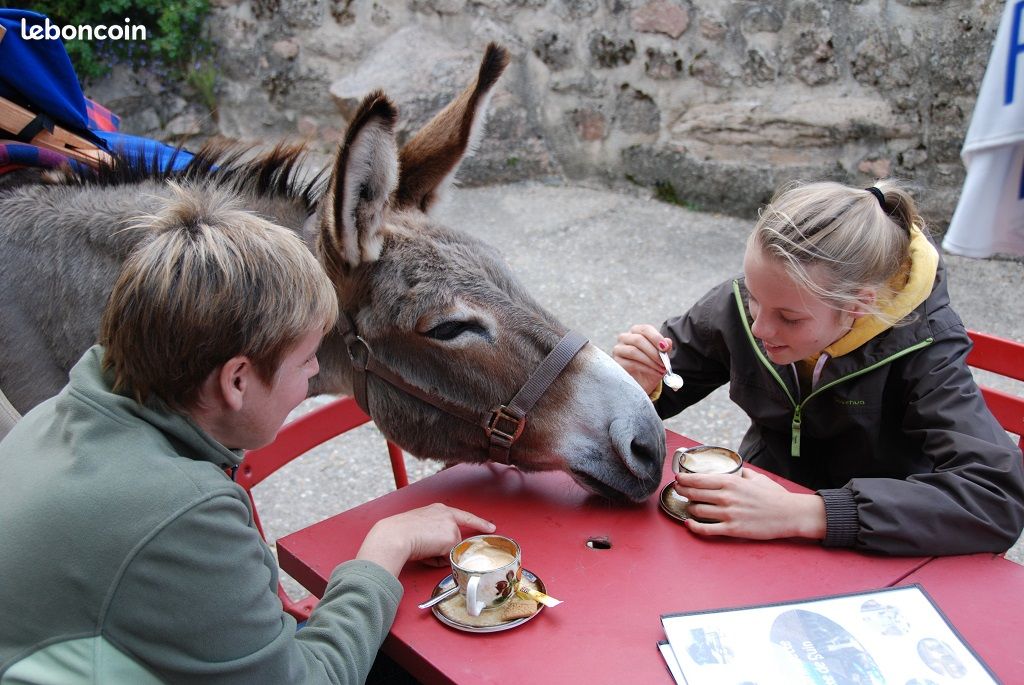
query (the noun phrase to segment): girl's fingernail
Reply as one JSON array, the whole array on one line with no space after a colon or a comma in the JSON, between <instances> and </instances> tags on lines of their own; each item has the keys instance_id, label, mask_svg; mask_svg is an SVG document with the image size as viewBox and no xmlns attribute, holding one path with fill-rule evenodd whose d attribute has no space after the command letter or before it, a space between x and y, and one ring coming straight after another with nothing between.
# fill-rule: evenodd
<instances>
[{"instance_id":1,"label":"girl's fingernail","mask_svg":"<svg viewBox=\"0 0 1024 685\"><path fill-rule=\"evenodd\" d=\"M665 339L663 339L659 341L658 346L660 350L665 351L668 349L668 341Z\"/></svg>"}]
</instances>

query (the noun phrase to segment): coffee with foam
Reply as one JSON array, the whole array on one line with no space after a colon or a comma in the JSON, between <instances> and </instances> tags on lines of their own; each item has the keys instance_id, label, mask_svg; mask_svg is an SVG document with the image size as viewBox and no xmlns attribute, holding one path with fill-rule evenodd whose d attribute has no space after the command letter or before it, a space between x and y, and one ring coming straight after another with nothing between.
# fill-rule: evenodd
<instances>
[{"instance_id":1,"label":"coffee with foam","mask_svg":"<svg viewBox=\"0 0 1024 685\"><path fill-rule=\"evenodd\" d=\"M462 569L473 572L484 572L503 567L515 561L515 556L504 550L482 541L476 541L461 553L456 563Z\"/></svg>"},{"instance_id":2,"label":"coffee with foam","mask_svg":"<svg viewBox=\"0 0 1024 685\"><path fill-rule=\"evenodd\" d=\"M673 456L672 463L673 473L724 474L734 473L740 470L743 460L737 453L727 448L715 446L698 446L696 447L677 450Z\"/></svg>"},{"instance_id":3,"label":"coffee with foam","mask_svg":"<svg viewBox=\"0 0 1024 685\"><path fill-rule=\"evenodd\" d=\"M504 604L514 595L522 574L520 548L514 540L500 535L481 535L467 538L453 547L449 555L453 577L463 597L467 615L475 617L485 610L493 609Z\"/></svg>"},{"instance_id":4,"label":"coffee with foam","mask_svg":"<svg viewBox=\"0 0 1024 685\"><path fill-rule=\"evenodd\" d=\"M671 464L673 472L677 474L730 474L739 478L744 459L730 448L706 445L689 448L678 448L673 455ZM703 504L699 501L692 501L676 492L674 483L670 483L663 491L661 499L661 507L675 518L682 520L688 518L704 523L716 523L716 520L701 518L689 512L690 504Z\"/></svg>"},{"instance_id":5,"label":"coffee with foam","mask_svg":"<svg viewBox=\"0 0 1024 685\"><path fill-rule=\"evenodd\" d=\"M739 463L731 452L713 448L699 451L693 451L686 454L682 462L682 468L691 473L701 473L708 474L733 472L739 467Z\"/></svg>"}]
</instances>

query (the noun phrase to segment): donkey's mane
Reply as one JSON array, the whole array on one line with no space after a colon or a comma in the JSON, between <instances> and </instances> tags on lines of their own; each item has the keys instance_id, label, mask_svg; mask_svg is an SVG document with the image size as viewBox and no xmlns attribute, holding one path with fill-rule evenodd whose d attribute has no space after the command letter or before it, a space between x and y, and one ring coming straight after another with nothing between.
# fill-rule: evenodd
<instances>
[{"instance_id":1,"label":"donkey's mane","mask_svg":"<svg viewBox=\"0 0 1024 685\"><path fill-rule=\"evenodd\" d=\"M147 159L142 151L132 152L117 151L112 155L113 161L96 169L81 167L65 171L57 180L58 184L93 184L103 186L117 186L137 184L149 181L201 182L213 187L258 197L272 197L302 204L308 212L313 212L326 186L326 168L309 177L301 168L307 152L304 144L279 143L268 151L254 153L256 146L219 142L210 142L203 145L190 161L181 169L173 170L174 163L182 152L181 148L175 149L168 160Z\"/></svg>"}]
</instances>

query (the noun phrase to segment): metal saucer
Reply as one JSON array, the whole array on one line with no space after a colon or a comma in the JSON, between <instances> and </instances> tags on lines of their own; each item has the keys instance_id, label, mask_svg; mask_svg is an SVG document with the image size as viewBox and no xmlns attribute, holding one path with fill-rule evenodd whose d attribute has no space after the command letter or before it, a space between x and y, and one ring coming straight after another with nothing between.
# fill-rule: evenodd
<instances>
[{"instance_id":1,"label":"metal saucer","mask_svg":"<svg viewBox=\"0 0 1024 685\"><path fill-rule=\"evenodd\" d=\"M689 516L687 510L687 502L676 497L673 487L674 481L668 483L661 491L659 499L659 505L662 511L671 518L681 522L685 521Z\"/></svg>"},{"instance_id":2,"label":"metal saucer","mask_svg":"<svg viewBox=\"0 0 1024 685\"><path fill-rule=\"evenodd\" d=\"M538 615L545 606L538 603L537 609L532 615L484 625L475 625L452 616L453 612L444 610L457 606L464 609L465 601L463 595L457 594L450 598L430 608L437 620L450 627L459 630L472 633L487 633L503 631L518 627ZM545 584L534 574L523 567L521 578L521 582L531 585L541 592L546 593ZM456 583L450 573L436 585L431 594L431 598L453 587ZM486 621L491 610L485 610L478 619Z\"/></svg>"}]
</instances>

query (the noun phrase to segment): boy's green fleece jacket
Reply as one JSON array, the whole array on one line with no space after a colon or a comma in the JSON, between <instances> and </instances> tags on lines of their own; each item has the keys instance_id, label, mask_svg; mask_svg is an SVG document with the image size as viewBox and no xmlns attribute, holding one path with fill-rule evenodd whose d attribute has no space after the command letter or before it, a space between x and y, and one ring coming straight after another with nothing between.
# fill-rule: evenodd
<instances>
[{"instance_id":1,"label":"boy's green fleece jacket","mask_svg":"<svg viewBox=\"0 0 1024 685\"><path fill-rule=\"evenodd\" d=\"M0 684L39 683L363 683L394 618L403 590L395 577L374 563L350 560L335 569L323 599L301 632L282 608L276 594L278 571L275 558L255 527L247 494L224 473L241 460L241 453L226 449L184 416L169 411L158 400L144 405L110 390L110 379L101 371L102 347L91 348L71 371L70 383L60 394L29 412L0 445L0 607Z\"/></svg>"}]
</instances>

